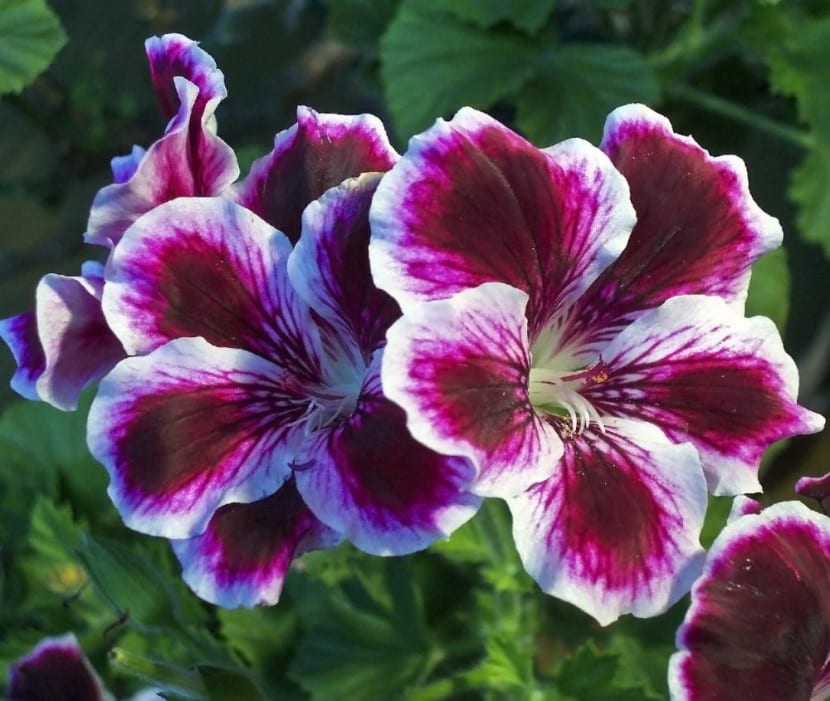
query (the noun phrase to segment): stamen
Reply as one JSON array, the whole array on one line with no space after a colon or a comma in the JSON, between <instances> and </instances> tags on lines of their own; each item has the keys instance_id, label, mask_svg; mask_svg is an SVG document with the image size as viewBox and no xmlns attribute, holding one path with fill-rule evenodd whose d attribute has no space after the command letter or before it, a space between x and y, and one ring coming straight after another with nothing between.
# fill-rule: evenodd
<instances>
[{"instance_id":1,"label":"stamen","mask_svg":"<svg viewBox=\"0 0 830 701\"><path fill-rule=\"evenodd\" d=\"M604 421L588 399L578 391L587 385L602 383L608 379L607 369L601 358L595 364L575 373L564 374L559 371L546 368L531 368L528 389L528 396L532 404L538 409L549 414L569 417L570 432L579 434L595 422L601 432L605 433Z\"/></svg>"}]
</instances>

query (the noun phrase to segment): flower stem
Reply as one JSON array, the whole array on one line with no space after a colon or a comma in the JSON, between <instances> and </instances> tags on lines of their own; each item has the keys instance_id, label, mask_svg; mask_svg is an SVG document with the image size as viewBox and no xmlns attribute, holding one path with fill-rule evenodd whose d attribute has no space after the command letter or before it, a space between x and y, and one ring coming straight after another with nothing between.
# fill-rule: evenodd
<instances>
[{"instance_id":1,"label":"flower stem","mask_svg":"<svg viewBox=\"0 0 830 701\"><path fill-rule=\"evenodd\" d=\"M776 121L740 105L705 91L680 83L671 83L665 86L666 93L670 96L679 99L713 113L721 115L802 148L809 149L814 146L814 140L808 132Z\"/></svg>"}]
</instances>

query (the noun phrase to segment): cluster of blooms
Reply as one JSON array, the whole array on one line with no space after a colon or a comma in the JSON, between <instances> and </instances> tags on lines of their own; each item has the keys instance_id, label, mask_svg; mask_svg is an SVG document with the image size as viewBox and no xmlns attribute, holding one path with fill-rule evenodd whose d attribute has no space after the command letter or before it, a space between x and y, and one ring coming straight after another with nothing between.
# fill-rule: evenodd
<instances>
[{"instance_id":1,"label":"cluster of blooms","mask_svg":"<svg viewBox=\"0 0 830 701\"><path fill-rule=\"evenodd\" d=\"M779 438L821 430L824 419L796 404L798 375L771 321L743 315L751 264L782 241L780 225L752 201L742 161L712 156L642 104L620 107L609 116L599 148L577 138L541 150L490 117L467 107L412 139L402 157L393 150L377 117L323 115L305 107L242 181L233 150L217 136L214 112L227 91L212 58L180 34L147 40L151 76L167 126L158 142L113 161L114 182L95 197L85 240L106 250L106 264L88 263L77 278L47 274L37 288L36 309L1 322L0 332L19 364L11 384L22 395L72 410L83 387L100 381L88 423L88 447L109 472L111 498L129 527L170 539L188 584L199 596L223 606L274 604L293 557L346 540L367 553L396 556L422 549L472 518L484 497L505 498L512 512L515 543L527 570L547 593L572 602L606 625L623 613L655 616L687 592L705 564L699 537L708 494L760 492L756 468L765 449Z\"/></svg>"}]
</instances>

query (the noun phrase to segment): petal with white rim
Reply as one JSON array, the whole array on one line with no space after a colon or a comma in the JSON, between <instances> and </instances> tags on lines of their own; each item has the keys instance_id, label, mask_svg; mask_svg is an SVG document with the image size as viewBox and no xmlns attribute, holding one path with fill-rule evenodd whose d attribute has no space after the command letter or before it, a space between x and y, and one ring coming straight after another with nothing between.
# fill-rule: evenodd
<instances>
[{"instance_id":1,"label":"petal with white rim","mask_svg":"<svg viewBox=\"0 0 830 701\"><path fill-rule=\"evenodd\" d=\"M290 475L290 464L304 435L302 428L309 400L298 380L277 366L244 350L217 348L200 338L174 340L148 355L122 360L102 381L90 411L88 423L88 443L91 453L106 467L110 475L109 495L127 525L135 530L171 538L186 538L202 533L215 510L226 503L254 501L274 492Z\"/></svg>"},{"instance_id":2,"label":"petal with white rim","mask_svg":"<svg viewBox=\"0 0 830 701\"><path fill-rule=\"evenodd\" d=\"M370 273L368 257L369 230L368 213L371 200L381 176L375 172L345 181L310 204L304 212L302 235L288 258L287 270L294 288L311 308L332 324L341 328L343 336L353 339L368 364L374 351L385 343L385 331L400 314L398 306L388 294L375 287Z\"/></svg>"},{"instance_id":3,"label":"petal with white rim","mask_svg":"<svg viewBox=\"0 0 830 701\"><path fill-rule=\"evenodd\" d=\"M18 367L12 379L12 387L26 398L41 400L65 411L75 410L82 389L104 376L125 354L120 343L110 330L102 313L100 299L103 282L103 267L93 261L83 265L81 276L45 275L36 286L36 310L0 322L0 335L13 351Z\"/></svg>"},{"instance_id":4,"label":"petal with white rim","mask_svg":"<svg viewBox=\"0 0 830 701\"><path fill-rule=\"evenodd\" d=\"M107 691L80 646L74 634L68 633L60 636L43 638L32 650L9 666L8 681L6 692L8 701L114 701L114 697Z\"/></svg>"},{"instance_id":5,"label":"petal with white rim","mask_svg":"<svg viewBox=\"0 0 830 701\"><path fill-rule=\"evenodd\" d=\"M247 349L309 378L320 378L322 347L316 325L304 303L291 288L285 268L291 247L286 237L247 209L221 198L187 198L161 205L138 220L127 232L110 259L102 304L108 323L130 354L146 353L174 338L201 336L216 346Z\"/></svg>"},{"instance_id":6,"label":"petal with white rim","mask_svg":"<svg viewBox=\"0 0 830 701\"><path fill-rule=\"evenodd\" d=\"M399 157L390 144L380 119L370 114L351 116L320 113L301 105L297 110L297 124L275 135L272 153L255 161L248 175L234 187L234 197L239 203L253 211L287 235L293 243L300 237L302 212L307 205L322 195L325 191L347 179L369 171L386 172Z\"/></svg>"},{"instance_id":7,"label":"petal with white rim","mask_svg":"<svg viewBox=\"0 0 830 701\"><path fill-rule=\"evenodd\" d=\"M169 121L179 112L180 103L175 86L175 78L181 76L197 87L199 96L196 109L199 120L209 104L209 111L212 115L218 102L228 96L223 75L210 55L199 47L198 43L181 34L169 33L159 37L150 37L144 42L149 66L151 79L162 115Z\"/></svg>"},{"instance_id":8,"label":"petal with white rim","mask_svg":"<svg viewBox=\"0 0 830 701\"><path fill-rule=\"evenodd\" d=\"M335 546L340 540L340 536L315 518L298 494L294 481L290 479L273 494L259 501L245 504L235 503L220 507L212 517L204 533L189 539L172 541L172 547L183 568L182 576L191 589L204 600L225 607L273 605L278 602L289 567L294 559L307 551Z\"/></svg>"},{"instance_id":9,"label":"petal with white rim","mask_svg":"<svg viewBox=\"0 0 830 701\"><path fill-rule=\"evenodd\" d=\"M524 566L545 592L575 604L606 626L625 612L644 617L660 614L688 591L702 564L703 552L698 540L707 504L706 485L697 455L691 445L672 445L657 428L640 422L607 419L604 433L594 428L565 438L565 454L551 477L507 501L513 515L514 538Z\"/></svg>"},{"instance_id":10,"label":"petal with white rim","mask_svg":"<svg viewBox=\"0 0 830 701\"><path fill-rule=\"evenodd\" d=\"M184 196L209 196L224 193L240 174L235 152L216 134L214 111L226 94L222 73L217 69L214 61L192 41L180 35L169 34L149 39L146 44L153 82L162 112L169 121L163 136L152 144L139 159L136 151L113 165L115 183L101 189L94 198L84 238L86 242L111 247L118 243L124 231L142 214L167 201Z\"/></svg>"},{"instance_id":11,"label":"petal with white rim","mask_svg":"<svg viewBox=\"0 0 830 701\"><path fill-rule=\"evenodd\" d=\"M703 573L692 589L692 603L677 634L678 652L672 656L669 666L669 685L672 701L714 701L718 699L774 699L778 701L824 701L830 692L830 594L826 583L830 580L830 519L796 502L784 502L734 520L718 535L709 552Z\"/></svg>"},{"instance_id":12,"label":"petal with white rim","mask_svg":"<svg viewBox=\"0 0 830 701\"><path fill-rule=\"evenodd\" d=\"M779 222L761 210L749 192L746 168L742 160L734 156L713 157L691 138L676 134L666 118L642 105L627 105L612 112L608 117L601 147L628 181L637 221L626 249L615 263L607 269L583 302L585 317L596 317L597 328L620 324L674 296L692 294L718 295L741 313L746 298L751 266L763 254L780 245L783 234Z\"/></svg>"},{"instance_id":13,"label":"petal with white rim","mask_svg":"<svg viewBox=\"0 0 830 701\"><path fill-rule=\"evenodd\" d=\"M562 453L562 442L554 429L533 408L527 395L530 363L525 312L528 294L503 283L487 283L461 292L448 299L415 304L388 330L381 375L384 394L407 411L407 425L416 440L445 455L469 457L479 472L470 490L482 496L512 496L550 475Z\"/></svg>"},{"instance_id":14,"label":"petal with white rim","mask_svg":"<svg viewBox=\"0 0 830 701\"><path fill-rule=\"evenodd\" d=\"M621 416L643 420L657 425L675 442L691 441L700 454L710 489L719 495L762 491L756 474L763 451L774 441L797 434L816 432L822 428L825 419L797 404L798 376L796 365L785 351L774 323L764 317L743 318L718 297L688 296L674 298L643 314L600 351L607 376L602 382L587 386L582 394L601 415Z\"/></svg>"},{"instance_id":15,"label":"petal with white rim","mask_svg":"<svg viewBox=\"0 0 830 701\"><path fill-rule=\"evenodd\" d=\"M622 250L635 221L626 183L603 153L586 142L574 139L542 151L492 118L471 108L462 108L449 123L439 119L434 126L411 140L407 151L380 184L371 209L372 238L370 260L377 285L392 294L405 310L415 302L448 297L456 292L493 281L508 284L529 293L530 332L576 298Z\"/></svg>"},{"instance_id":16,"label":"petal with white rim","mask_svg":"<svg viewBox=\"0 0 830 701\"><path fill-rule=\"evenodd\" d=\"M466 491L475 474L474 466L464 458L439 455L412 438L406 427L404 411L383 396L378 373L380 362L376 357L362 389L354 411L344 422L318 434L314 446L303 453L303 467L295 472L299 492L316 515L363 551L380 555L400 555L424 549L437 539L447 537L476 513L482 500Z\"/></svg>"}]
</instances>

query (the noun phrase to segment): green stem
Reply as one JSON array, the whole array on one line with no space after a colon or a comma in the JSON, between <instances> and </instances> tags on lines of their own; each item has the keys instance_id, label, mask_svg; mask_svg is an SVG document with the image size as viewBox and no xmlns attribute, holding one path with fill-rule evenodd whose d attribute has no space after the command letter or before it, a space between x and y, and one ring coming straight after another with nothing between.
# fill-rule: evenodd
<instances>
[{"instance_id":1,"label":"green stem","mask_svg":"<svg viewBox=\"0 0 830 701\"><path fill-rule=\"evenodd\" d=\"M120 648L113 648L109 654L110 662L115 668L141 679L146 683L159 687L164 690L195 701L205 699L207 693L200 675L196 672L152 660Z\"/></svg>"},{"instance_id":2,"label":"green stem","mask_svg":"<svg viewBox=\"0 0 830 701\"><path fill-rule=\"evenodd\" d=\"M802 148L809 149L814 146L814 140L809 133L794 127L781 123L742 106L708 92L681 83L671 83L665 87L667 95L687 102L708 111L736 121Z\"/></svg>"}]
</instances>

